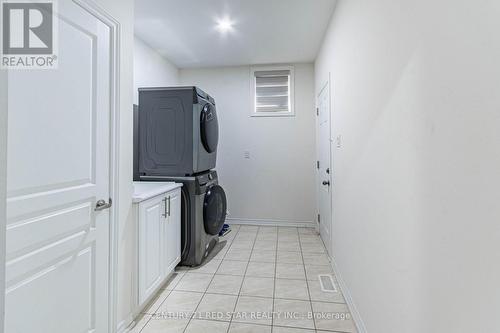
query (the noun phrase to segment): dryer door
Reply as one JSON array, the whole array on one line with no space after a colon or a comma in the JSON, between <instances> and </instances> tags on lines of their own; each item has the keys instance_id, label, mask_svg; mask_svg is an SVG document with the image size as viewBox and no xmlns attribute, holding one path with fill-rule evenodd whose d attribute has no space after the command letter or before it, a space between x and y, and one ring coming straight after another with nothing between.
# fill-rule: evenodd
<instances>
[{"instance_id":1,"label":"dryer door","mask_svg":"<svg viewBox=\"0 0 500 333\"><path fill-rule=\"evenodd\" d=\"M205 149L208 153L212 153L216 151L218 143L219 132L218 129L218 123L216 111L215 106L207 102L204 106L202 111L200 115L200 137L203 145Z\"/></svg>"},{"instance_id":2,"label":"dryer door","mask_svg":"<svg viewBox=\"0 0 500 333\"><path fill-rule=\"evenodd\" d=\"M222 187L218 185L213 185L208 187L205 195L204 204L203 214L204 222L204 227L207 234L213 235L217 235L222 228L225 221L227 208L226 196L224 191Z\"/></svg>"}]
</instances>

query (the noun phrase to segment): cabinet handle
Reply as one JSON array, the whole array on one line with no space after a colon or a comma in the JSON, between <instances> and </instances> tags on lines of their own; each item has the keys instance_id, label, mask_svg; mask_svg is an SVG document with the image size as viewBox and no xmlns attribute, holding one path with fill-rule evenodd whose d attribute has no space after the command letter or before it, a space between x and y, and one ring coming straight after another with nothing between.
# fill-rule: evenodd
<instances>
[{"instance_id":1,"label":"cabinet handle","mask_svg":"<svg viewBox=\"0 0 500 333\"><path fill-rule=\"evenodd\" d=\"M171 198L169 195L168 200L168 216L171 216Z\"/></svg>"},{"instance_id":2,"label":"cabinet handle","mask_svg":"<svg viewBox=\"0 0 500 333\"><path fill-rule=\"evenodd\" d=\"M162 200L164 203L164 213L161 215L166 218L168 213L167 212L167 197L166 197Z\"/></svg>"}]
</instances>

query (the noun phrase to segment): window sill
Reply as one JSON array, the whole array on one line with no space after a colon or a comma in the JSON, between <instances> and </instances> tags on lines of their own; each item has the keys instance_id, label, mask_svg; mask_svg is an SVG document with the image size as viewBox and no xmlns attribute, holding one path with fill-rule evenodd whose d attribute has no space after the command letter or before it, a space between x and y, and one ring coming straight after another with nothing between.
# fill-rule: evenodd
<instances>
[{"instance_id":1,"label":"window sill","mask_svg":"<svg viewBox=\"0 0 500 333\"><path fill-rule=\"evenodd\" d=\"M268 113L270 114L264 113L253 113L249 116L254 117L266 117L270 118L291 117L295 117L295 115L296 114L287 112L288 113Z\"/></svg>"}]
</instances>

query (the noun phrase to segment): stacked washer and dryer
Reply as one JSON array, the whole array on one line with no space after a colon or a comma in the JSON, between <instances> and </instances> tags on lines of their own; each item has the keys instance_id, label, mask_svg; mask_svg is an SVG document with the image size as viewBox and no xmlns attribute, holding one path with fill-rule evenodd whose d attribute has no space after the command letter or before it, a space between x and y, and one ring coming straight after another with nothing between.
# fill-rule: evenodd
<instances>
[{"instance_id":1,"label":"stacked washer and dryer","mask_svg":"<svg viewBox=\"0 0 500 333\"><path fill-rule=\"evenodd\" d=\"M213 169L216 165L217 149L219 133L215 99L197 87L139 88L139 106L134 108L134 181L172 181L182 183L182 223L181 242L182 250L181 265L194 266L200 265L217 243L219 234L225 221L227 205L225 192L218 183L217 172Z\"/></svg>"}]
</instances>

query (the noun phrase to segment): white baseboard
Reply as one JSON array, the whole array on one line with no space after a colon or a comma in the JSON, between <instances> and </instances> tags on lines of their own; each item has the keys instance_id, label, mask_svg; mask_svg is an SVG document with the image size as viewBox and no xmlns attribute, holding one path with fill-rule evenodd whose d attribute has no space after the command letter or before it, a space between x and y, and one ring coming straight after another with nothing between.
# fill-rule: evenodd
<instances>
[{"instance_id":1,"label":"white baseboard","mask_svg":"<svg viewBox=\"0 0 500 333\"><path fill-rule=\"evenodd\" d=\"M181 262L179 257L169 268L170 273L164 278L163 282L158 285L153 293L140 305L136 305L132 311L120 322L118 324L116 330L117 333L127 333L133 330L137 324L137 319L140 315L148 306L156 301L157 297L162 291L163 286L165 285L175 271L175 267Z\"/></svg>"},{"instance_id":2,"label":"white baseboard","mask_svg":"<svg viewBox=\"0 0 500 333\"><path fill-rule=\"evenodd\" d=\"M341 274L335 262L332 257L332 266L334 273L347 305L349 309L355 324L359 333L367 333L367 330L362 319L358 310L353 300L349 290L343 279Z\"/></svg>"},{"instance_id":3,"label":"white baseboard","mask_svg":"<svg viewBox=\"0 0 500 333\"><path fill-rule=\"evenodd\" d=\"M125 333L130 332L131 325L133 324L134 320L133 321L133 317L131 314L128 316L117 325L117 333Z\"/></svg>"},{"instance_id":4,"label":"white baseboard","mask_svg":"<svg viewBox=\"0 0 500 333\"><path fill-rule=\"evenodd\" d=\"M315 226L312 221L302 221L288 220L266 219L259 219L237 218L227 218L226 220L228 224L248 225L263 226L267 226L290 227L307 227L314 228Z\"/></svg>"}]
</instances>

